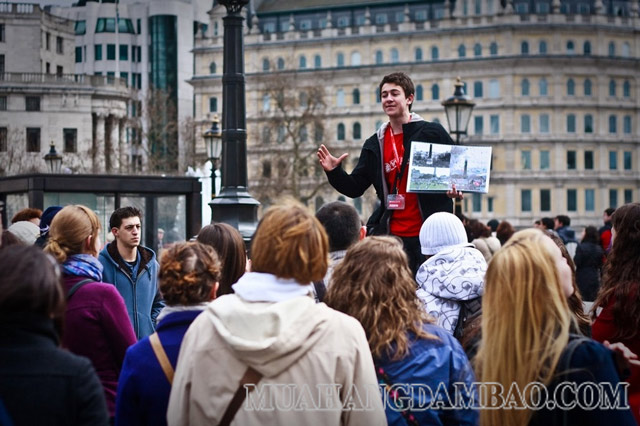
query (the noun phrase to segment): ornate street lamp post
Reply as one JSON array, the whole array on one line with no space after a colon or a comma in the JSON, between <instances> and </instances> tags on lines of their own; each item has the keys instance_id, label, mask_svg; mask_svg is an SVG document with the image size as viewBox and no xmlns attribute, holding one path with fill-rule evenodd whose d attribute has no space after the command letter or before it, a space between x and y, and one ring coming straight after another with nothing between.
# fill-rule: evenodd
<instances>
[{"instance_id":1,"label":"ornate street lamp post","mask_svg":"<svg viewBox=\"0 0 640 426\"><path fill-rule=\"evenodd\" d=\"M216 187L216 173L220 159L222 150L222 134L219 125L218 115L216 113L213 119L211 128L206 130L203 134L207 151L209 161L212 163L211 170L212 199L214 199L217 194Z\"/></svg>"},{"instance_id":2,"label":"ornate street lamp post","mask_svg":"<svg viewBox=\"0 0 640 426\"><path fill-rule=\"evenodd\" d=\"M55 144L52 140L50 146L50 151L43 157L48 168L49 173L54 174L59 174L61 170L62 160L62 155L58 154L55 148Z\"/></svg>"},{"instance_id":3,"label":"ornate street lamp post","mask_svg":"<svg viewBox=\"0 0 640 426\"><path fill-rule=\"evenodd\" d=\"M445 112L451 134L455 134L455 139L457 145L460 141L460 135L466 135L468 125L472 111L475 105L464 92L464 85L459 77L456 78L455 89L453 96L443 101L442 104L445 108Z\"/></svg>"},{"instance_id":4,"label":"ornate street lamp post","mask_svg":"<svg viewBox=\"0 0 640 426\"><path fill-rule=\"evenodd\" d=\"M240 13L249 0L218 0L218 4L224 5L228 13L224 18L223 64L224 68L222 80L223 88L222 135L222 187L219 195L210 202L212 213L212 221L228 223L238 229L246 242L250 240L257 225L257 209L260 203L247 192L247 168L245 79L244 70L243 19Z\"/></svg>"}]
</instances>

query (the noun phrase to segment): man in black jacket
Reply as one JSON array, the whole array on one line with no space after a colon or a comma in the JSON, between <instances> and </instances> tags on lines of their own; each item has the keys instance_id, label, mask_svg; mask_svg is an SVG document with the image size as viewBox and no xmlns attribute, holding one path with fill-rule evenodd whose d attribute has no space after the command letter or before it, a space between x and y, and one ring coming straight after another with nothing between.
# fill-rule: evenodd
<instances>
[{"instance_id":1,"label":"man in black jacket","mask_svg":"<svg viewBox=\"0 0 640 426\"><path fill-rule=\"evenodd\" d=\"M408 160L411 141L429 142L454 145L453 141L444 128L439 124L426 121L411 111L415 93L413 82L406 74L398 72L385 76L379 86L380 97L384 111L389 118L389 122L382 125L375 134L365 141L357 164L350 175L345 172L341 164L348 154L343 154L339 157L333 157L325 145L320 146L317 155L331 185L342 194L354 198L361 196L372 184L381 203L368 220L367 227L369 234L391 234L402 238L413 274L424 260L418 236L423 221L433 213L443 211L451 212L453 208L452 198L462 199L462 193L453 188L445 193L407 193Z\"/></svg>"}]
</instances>

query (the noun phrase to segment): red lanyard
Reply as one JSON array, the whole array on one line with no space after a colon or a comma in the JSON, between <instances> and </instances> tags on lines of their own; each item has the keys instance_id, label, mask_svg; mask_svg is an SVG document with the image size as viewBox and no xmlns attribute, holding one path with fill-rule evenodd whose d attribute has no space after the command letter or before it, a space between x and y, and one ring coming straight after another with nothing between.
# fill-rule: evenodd
<instances>
[{"instance_id":1,"label":"red lanyard","mask_svg":"<svg viewBox=\"0 0 640 426\"><path fill-rule=\"evenodd\" d=\"M391 123L389 123L389 127L392 145L393 151L393 153L395 157L396 163L396 167L400 168L400 159L397 151L396 144L395 135L391 126Z\"/></svg>"}]
</instances>

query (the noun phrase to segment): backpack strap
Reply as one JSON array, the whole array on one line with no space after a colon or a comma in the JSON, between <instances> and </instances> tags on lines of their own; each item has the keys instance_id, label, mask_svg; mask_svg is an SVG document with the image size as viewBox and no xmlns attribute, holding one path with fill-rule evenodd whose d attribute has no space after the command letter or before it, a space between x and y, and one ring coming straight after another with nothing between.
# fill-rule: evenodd
<instances>
[{"instance_id":1,"label":"backpack strap","mask_svg":"<svg viewBox=\"0 0 640 426\"><path fill-rule=\"evenodd\" d=\"M90 279L85 279L80 281L73 285L67 294L66 298L68 302L72 296L83 286L90 283L95 282L94 280Z\"/></svg>"},{"instance_id":2,"label":"backpack strap","mask_svg":"<svg viewBox=\"0 0 640 426\"><path fill-rule=\"evenodd\" d=\"M575 351L581 344L592 339L590 339L580 335L571 333L569 336L569 341L563 353L564 360L563 367L563 375L568 379L568 372L570 369L571 363L571 359ZM569 426L568 414L569 410L563 410L563 426Z\"/></svg>"},{"instance_id":3,"label":"backpack strap","mask_svg":"<svg viewBox=\"0 0 640 426\"><path fill-rule=\"evenodd\" d=\"M229 426L243 402L247 394L253 390L253 387L245 390L244 386L247 384L257 384L263 376L262 374L250 367L248 367L244 374L234 395L231 401L227 407L221 420L218 426Z\"/></svg>"},{"instance_id":4,"label":"backpack strap","mask_svg":"<svg viewBox=\"0 0 640 426\"><path fill-rule=\"evenodd\" d=\"M156 357L170 385L172 384L174 375L174 369L169 360L163 347L161 343L157 332L155 332L149 336L149 341Z\"/></svg>"}]
</instances>

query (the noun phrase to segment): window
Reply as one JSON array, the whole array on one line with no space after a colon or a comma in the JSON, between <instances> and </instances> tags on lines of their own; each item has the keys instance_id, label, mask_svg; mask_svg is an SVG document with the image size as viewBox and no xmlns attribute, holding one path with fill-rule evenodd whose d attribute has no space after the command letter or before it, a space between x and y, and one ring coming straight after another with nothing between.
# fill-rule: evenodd
<instances>
[{"instance_id":1,"label":"window","mask_svg":"<svg viewBox=\"0 0 640 426\"><path fill-rule=\"evenodd\" d=\"M524 96L529 96L530 94L530 84L528 79L523 79L521 83L521 95Z\"/></svg>"},{"instance_id":2,"label":"window","mask_svg":"<svg viewBox=\"0 0 640 426\"><path fill-rule=\"evenodd\" d=\"M210 74L216 74L217 69L216 64L215 62L211 62L209 66L209 70Z\"/></svg>"},{"instance_id":3,"label":"window","mask_svg":"<svg viewBox=\"0 0 640 426\"><path fill-rule=\"evenodd\" d=\"M550 167L550 152L547 150L541 150L540 153L540 169L543 170L548 170Z\"/></svg>"},{"instance_id":4,"label":"window","mask_svg":"<svg viewBox=\"0 0 640 426\"><path fill-rule=\"evenodd\" d=\"M482 210L482 194L478 193L472 193L472 211L475 212L481 212Z\"/></svg>"},{"instance_id":5,"label":"window","mask_svg":"<svg viewBox=\"0 0 640 426\"><path fill-rule=\"evenodd\" d=\"M432 100L438 100L439 98L439 87L437 84L433 84L431 88L432 96Z\"/></svg>"},{"instance_id":6,"label":"window","mask_svg":"<svg viewBox=\"0 0 640 426\"><path fill-rule=\"evenodd\" d=\"M265 113L266 112L270 110L270 95L268 94L264 94L262 100L262 109Z\"/></svg>"},{"instance_id":7,"label":"window","mask_svg":"<svg viewBox=\"0 0 640 426\"><path fill-rule=\"evenodd\" d=\"M128 45L119 45L119 60L123 61L127 61L128 59L128 52L129 50Z\"/></svg>"},{"instance_id":8,"label":"window","mask_svg":"<svg viewBox=\"0 0 640 426\"><path fill-rule=\"evenodd\" d=\"M217 112L218 110L218 108L217 97L210 97L209 100L209 112Z\"/></svg>"},{"instance_id":9,"label":"window","mask_svg":"<svg viewBox=\"0 0 640 426\"><path fill-rule=\"evenodd\" d=\"M549 115L545 113L539 115L539 132L542 133L549 133L550 129L549 126Z\"/></svg>"},{"instance_id":10,"label":"window","mask_svg":"<svg viewBox=\"0 0 640 426\"><path fill-rule=\"evenodd\" d=\"M435 61L439 59L439 51L437 46L433 46L431 49L431 59Z\"/></svg>"},{"instance_id":11,"label":"window","mask_svg":"<svg viewBox=\"0 0 640 426\"><path fill-rule=\"evenodd\" d=\"M387 23L388 19L387 14L385 13L379 13L375 15L375 24L378 25L384 25Z\"/></svg>"},{"instance_id":12,"label":"window","mask_svg":"<svg viewBox=\"0 0 640 426\"><path fill-rule=\"evenodd\" d=\"M47 32L45 34L45 48L47 51L50 50L50 34L51 33Z\"/></svg>"},{"instance_id":13,"label":"window","mask_svg":"<svg viewBox=\"0 0 640 426\"><path fill-rule=\"evenodd\" d=\"M539 54L543 55L547 53L547 44L545 40L540 40L538 46L538 50Z\"/></svg>"},{"instance_id":14,"label":"window","mask_svg":"<svg viewBox=\"0 0 640 426\"><path fill-rule=\"evenodd\" d=\"M351 66L360 66L361 64L361 56L359 52L355 51L356 52L352 52L351 57Z\"/></svg>"},{"instance_id":15,"label":"window","mask_svg":"<svg viewBox=\"0 0 640 426\"><path fill-rule=\"evenodd\" d=\"M593 116L589 114L586 114L584 118L584 132L587 133L593 133L594 130L593 125Z\"/></svg>"},{"instance_id":16,"label":"window","mask_svg":"<svg viewBox=\"0 0 640 426\"><path fill-rule=\"evenodd\" d=\"M307 66L306 56L302 55L299 58L299 68L301 69L305 69Z\"/></svg>"},{"instance_id":17,"label":"window","mask_svg":"<svg viewBox=\"0 0 640 426\"><path fill-rule=\"evenodd\" d=\"M322 142L324 138L324 128L321 126L323 125L316 124L314 128L314 141L317 142Z\"/></svg>"},{"instance_id":18,"label":"window","mask_svg":"<svg viewBox=\"0 0 640 426\"><path fill-rule=\"evenodd\" d=\"M355 122L353 125L353 138L354 140L358 140L361 139L361 126L359 122Z\"/></svg>"},{"instance_id":19,"label":"window","mask_svg":"<svg viewBox=\"0 0 640 426\"><path fill-rule=\"evenodd\" d=\"M531 128L530 117L528 114L523 114L521 117L521 133L529 133L531 132Z\"/></svg>"},{"instance_id":20,"label":"window","mask_svg":"<svg viewBox=\"0 0 640 426\"><path fill-rule=\"evenodd\" d=\"M344 140L345 138L345 127L343 123L339 123L337 126L337 140Z\"/></svg>"},{"instance_id":21,"label":"window","mask_svg":"<svg viewBox=\"0 0 640 426\"><path fill-rule=\"evenodd\" d=\"M590 56L591 54L591 45L590 41L585 41L583 45L583 54L586 56Z\"/></svg>"},{"instance_id":22,"label":"window","mask_svg":"<svg viewBox=\"0 0 640 426\"><path fill-rule=\"evenodd\" d=\"M482 46L478 43L477 42L474 46L474 56L477 57L481 57L482 55Z\"/></svg>"},{"instance_id":23,"label":"window","mask_svg":"<svg viewBox=\"0 0 640 426\"><path fill-rule=\"evenodd\" d=\"M573 212L577 211L577 190L575 189L568 189L567 192L567 210Z\"/></svg>"},{"instance_id":24,"label":"window","mask_svg":"<svg viewBox=\"0 0 640 426\"><path fill-rule=\"evenodd\" d=\"M529 53L529 43L526 41L522 41L521 44L521 54L524 55L528 55Z\"/></svg>"},{"instance_id":25,"label":"window","mask_svg":"<svg viewBox=\"0 0 640 426\"><path fill-rule=\"evenodd\" d=\"M284 143L286 135L286 130L284 125L279 125L277 128L277 143L281 144Z\"/></svg>"},{"instance_id":26,"label":"window","mask_svg":"<svg viewBox=\"0 0 640 426\"><path fill-rule=\"evenodd\" d=\"M628 42L624 42L622 46L622 57L626 58L630 57L630 45Z\"/></svg>"},{"instance_id":27,"label":"window","mask_svg":"<svg viewBox=\"0 0 640 426\"><path fill-rule=\"evenodd\" d=\"M541 78L539 81L539 95L542 96L547 96L548 94L548 84L546 79L545 78Z\"/></svg>"},{"instance_id":28,"label":"window","mask_svg":"<svg viewBox=\"0 0 640 426\"><path fill-rule=\"evenodd\" d=\"M569 54L571 55L575 53L575 46L574 42L570 40L570 41L567 42L566 46L567 54Z\"/></svg>"},{"instance_id":29,"label":"window","mask_svg":"<svg viewBox=\"0 0 640 426\"><path fill-rule=\"evenodd\" d=\"M475 134L478 135L482 135L483 133L483 116L474 116L474 124Z\"/></svg>"},{"instance_id":30,"label":"window","mask_svg":"<svg viewBox=\"0 0 640 426\"><path fill-rule=\"evenodd\" d=\"M416 87L416 95L415 97L417 101L422 101L424 96L423 91L423 86L420 84L419 83Z\"/></svg>"},{"instance_id":31,"label":"window","mask_svg":"<svg viewBox=\"0 0 640 426\"><path fill-rule=\"evenodd\" d=\"M27 138L26 143L26 152L40 152L40 128L26 128L26 135Z\"/></svg>"},{"instance_id":32,"label":"window","mask_svg":"<svg viewBox=\"0 0 640 426\"><path fill-rule=\"evenodd\" d=\"M632 170L632 152L630 151L624 151L623 154L623 164L624 170Z\"/></svg>"},{"instance_id":33,"label":"window","mask_svg":"<svg viewBox=\"0 0 640 426\"><path fill-rule=\"evenodd\" d=\"M609 151L609 169L612 170L617 170L617 151Z\"/></svg>"},{"instance_id":34,"label":"window","mask_svg":"<svg viewBox=\"0 0 640 426\"><path fill-rule=\"evenodd\" d=\"M301 143L304 143L308 141L308 132L307 128L305 124L303 124L299 129L298 133L298 137Z\"/></svg>"},{"instance_id":35,"label":"window","mask_svg":"<svg viewBox=\"0 0 640 426\"><path fill-rule=\"evenodd\" d=\"M489 98L499 98L500 96L500 89L499 82L497 79L493 79L489 81Z\"/></svg>"},{"instance_id":36,"label":"window","mask_svg":"<svg viewBox=\"0 0 640 426\"><path fill-rule=\"evenodd\" d=\"M101 44L98 44L94 45L94 57L95 61L99 61L102 60L102 46Z\"/></svg>"},{"instance_id":37,"label":"window","mask_svg":"<svg viewBox=\"0 0 640 426\"><path fill-rule=\"evenodd\" d=\"M544 212L549 211L551 211L551 191L548 189L541 189L540 192L540 210Z\"/></svg>"},{"instance_id":38,"label":"window","mask_svg":"<svg viewBox=\"0 0 640 426\"><path fill-rule=\"evenodd\" d=\"M521 191L521 211L524 212L530 212L532 208L531 195L531 190L529 189L524 189L522 190Z\"/></svg>"},{"instance_id":39,"label":"window","mask_svg":"<svg viewBox=\"0 0 640 426\"><path fill-rule=\"evenodd\" d=\"M474 84L474 97L477 98L482 98L483 96L483 85L482 81L475 81Z\"/></svg>"},{"instance_id":40,"label":"window","mask_svg":"<svg viewBox=\"0 0 640 426\"><path fill-rule=\"evenodd\" d=\"M0 111L6 111L7 109L7 96L0 96Z\"/></svg>"},{"instance_id":41,"label":"window","mask_svg":"<svg viewBox=\"0 0 640 426\"><path fill-rule=\"evenodd\" d=\"M625 189L624 192L624 202L625 204L632 203L633 201L633 190L631 189Z\"/></svg>"},{"instance_id":42,"label":"window","mask_svg":"<svg viewBox=\"0 0 640 426\"><path fill-rule=\"evenodd\" d=\"M584 82L584 95L587 96L592 96L592 83L590 79L586 79Z\"/></svg>"},{"instance_id":43,"label":"window","mask_svg":"<svg viewBox=\"0 0 640 426\"><path fill-rule=\"evenodd\" d=\"M521 153L521 169L524 170L531 170L531 151L529 150L522 150Z\"/></svg>"},{"instance_id":44,"label":"window","mask_svg":"<svg viewBox=\"0 0 640 426\"><path fill-rule=\"evenodd\" d=\"M317 70L318 69L322 67L322 60L320 55L315 55L314 58L314 66Z\"/></svg>"},{"instance_id":45,"label":"window","mask_svg":"<svg viewBox=\"0 0 640 426\"><path fill-rule=\"evenodd\" d=\"M616 208L618 207L618 196L617 189L610 189L609 192L609 207Z\"/></svg>"},{"instance_id":46,"label":"window","mask_svg":"<svg viewBox=\"0 0 640 426\"><path fill-rule=\"evenodd\" d=\"M593 151L588 150L584 152L584 166L585 170L592 170L594 167L594 155Z\"/></svg>"},{"instance_id":47,"label":"window","mask_svg":"<svg viewBox=\"0 0 640 426\"><path fill-rule=\"evenodd\" d=\"M56 75L58 76L62 76L63 74L63 67L61 66L56 66Z\"/></svg>"},{"instance_id":48,"label":"window","mask_svg":"<svg viewBox=\"0 0 640 426\"><path fill-rule=\"evenodd\" d=\"M616 96L616 84L615 80L611 79L609 83L609 96L614 97Z\"/></svg>"},{"instance_id":49,"label":"window","mask_svg":"<svg viewBox=\"0 0 640 426\"><path fill-rule=\"evenodd\" d=\"M116 58L116 45L114 44L107 44L107 60L115 60Z\"/></svg>"},{"instance_id":50,"label":"window","mask_svg":"<svg viewBox=\"0 0 640 426\"><path fill-rule=\"evenodd\" d=\"M570 170L575 170L576 168L576 151L570 150L571 151L567 151L567 169Z\"/></svg>"},{"instance_id":51,"label":"window","mask_svg":"<svg viewBox=\"0 0 640 426\"><path fill-rule=\"evenodd\" d=\"M269 71L270 67L270 62L268 58L263 58L262 65L262 70L265 71Z\"/></svg>"},{"instance_id":52,"label":"window","mask_svg":"<svg viewBox=\"0 0 640 426\"><path fill-rule=\"evenodd\" d=\"M81 63L82 61L82 47L76 47L75 50L75 63Z\"/></svg>"},{"instance_id":53,"label":"window","mask_svg":"<svg viewBox=\"0 0 640 426\"><path fill-rule=\"evenodd\" d=\"M38 96L26 96L25 101L26 111L40 111L40 97Z\"/></svg>"},{"instance_id":54,"label":"window","mask_svg":"<svg viewBox=\"0 0 640 426\"><path fill-rule=\"evenodd\" d=\"M64 152L74 153L77 152L77 129L65 128L63 130L63 136Z\"/></svg>"},{"instance_id":55,"label":"window","mask_svg":"<svg viewBox=\"0 0 640 426\"><path fill-rule=\"evenodd\" d=\"M137 19L136 22L136 32L137 34L141 34L141 19ZM215 35L217 35L216 33Z\"/></svg>"},{"instance_id":56,"label":"window","mask_svg":"<svg viewBox=\"0 0 640 426\"><path fill-rule=\"evenodd\" d=\"M593 189L585 189L585 211L590 212L596 211L595 210L595 190Z\"/></svg>"},{"instance_id":57,"label":"window","mask_svg":"<svg viewBox=\"0 0 640 426\"><path fill-rule=\"evenodd\" d=\"M500 133L500 126L499 115L490 115L490 133L494 135L496 135Z\"/></svg>"},{"instance_id":58,"label":"window","mask_svg":"<svg viewBox=\"0 0 640 426\"><path fill-rule=\"evenodd\" d=\"M574 96L575 94L575 84L574 80L570 78L567 82L567 95L570 96Z\"/></svg>"},{"instance_id":59,"label":"window","mask_svg":"<svg viewBox=\"0 0 640 426\"><path fill-rule=\"evenodd\" d=\"M616 53L615 44L613 41L611 41L608 46L608 53L609 57L614 57Z\"/></svg>"},{"instance_id":60,"label":"window","mask_svg":"<svg viewBox=\"0 0 640 426\"><path fill-rule=\"evenodd\" d=\"M576 131L576 118L574 114L568 114L567 117L567 132L570 133L575 133Z\"/></svg>"},{"instance_id":61,"label":"window","mask_svg":"<svg viewBox=\"0 0 640 426\"><path fill-rule=\"evenodd\" d=\"M59 36L57 36L56 39L56 53L61 54L65 53L64 52L63 45L63 38Z\"/></svg>"},{"instance_id":62,"label":"window","mask_svg":"<svg viewBox=\"0 0 640 426\"><path fill-rule=\"evenodd\" d=\"M4 42L6 41L5 34L5 25L4 23L0 23L0 42Z\"/></svg>"},{"instance_id":63,"label":"window","mask_svg":"<svg viewBox=\"0 0 640 426\"><path fill-rule=\"evenodd\" d=\"M353 104L356 105L360 104L360 92L358 88L354 88L352 92Z\"/></svg>"},{"instance_id":64,"label":"window","mask_svg":"<svg viewBox=\"0 0 640 426\"><path fill-rule=\"evenodd\" d=\"M416 47L414 50L414 60L418 62L423 60L423 53L421 48L420 47Z\"/></svg>"},{"instance_id":65,"label":"window","mask_svg":"<svg viewBox=\"0 0 640 426\"><path fill-rule=\"evenodd\" d=\"M462 43L458 48L458 55L460 58L464 58L466 55L466 49L464 45Z\"/></svg>"},{"instance_id":66,"label":"window","mask_svg":"<svg viewBox=\"0 0 640 426\"><path fill-rule=\"evenodd\" d=\"M0 127L0 152L6 152L7 150L7 127Z\"/></svg>"},{"instance_id":67,"label":"window","mask_svg":"<svg viewBox=\"0 0 640 426\"><path fill-rule=\"evenodd\" d=\"M631 94L631 89L630 82L627 80L625 80L623 84L623 97L626 98L630 98Z\"/></svg>"},{"instance_id":68,"label":"window","mask_svg":"<svg viewBox=\"0 0 640 426\"><path fill-rule=\"evenodd\" d=\"M390 62L394 64L399 62L399 54L398 49L394 48L392 48L390 52Z\"/></svg>"},{"instance_id":69,"label":"window","mask_svg":"<svg viewBox=\"0 0 640 426\"><path fill-rule=\"evenodd\" d=\"M494 198L492 197L487 197L487 211L489 212L493 212L493 204Z\"/></svg>"},{"instance_id":70,"label":"window","mask_svg":"<svg viewBox=\"0 0 640 426\"><path fill-rule=\"evenodd\" d=\"M631 134L632 132L632 125L631 116L627 115L623 117L623 130L624 134Z\"/></svg>"},{"instance_id":71,"label":"window","mask_svg":"<svg viewBox=\"0 0 640 426\"><path fill-rule=\"evenodd\" d=\"M342 52L338 52L336 58L336 63L337 67L343 67L345 66L345 62L344 55Z\"/></svg>"},{"instance_id":72,"label":"window","mask_svg":"<svg viewBox=\"0 0 640 426\"><path fill-rule=\"evenodd\" d=\"M375 53L375 62L378 66L379 65L383 63L383 54L381 50L377 50Z\"/></svg>"},{"instance_id":73,"label":"window","mask_svg":"<svg viewBox=\"0 0 640 426\"><path fill-rule=\"evenodd\" d=\"M608 119L609 127L609 133L613 134L617 133L617 117L614 115L610 115Z\"/></svg>"},{"instance_id":74,"label":"window","mask_svg":"<svg viewBox=\"0 0 640 426\"><path fill-rule=\"evenodd\" d=\"M284 70L285 66L285 62L283 58L281 58L281 57L277 59L277 69L280 70ZM343 57L343 61L344 63L344 59Z\"/></svg>"},{"instance_id":75,"label":"window","mask_svg":"<svg viewBox=\"0 0 640 426\"><path fill-rule=\"evenodd\" d=\"M336 93L336 105L339 107L344 107L345 105L345 93L343 89L338 89Z\"/></svg>"}]
</instances>

